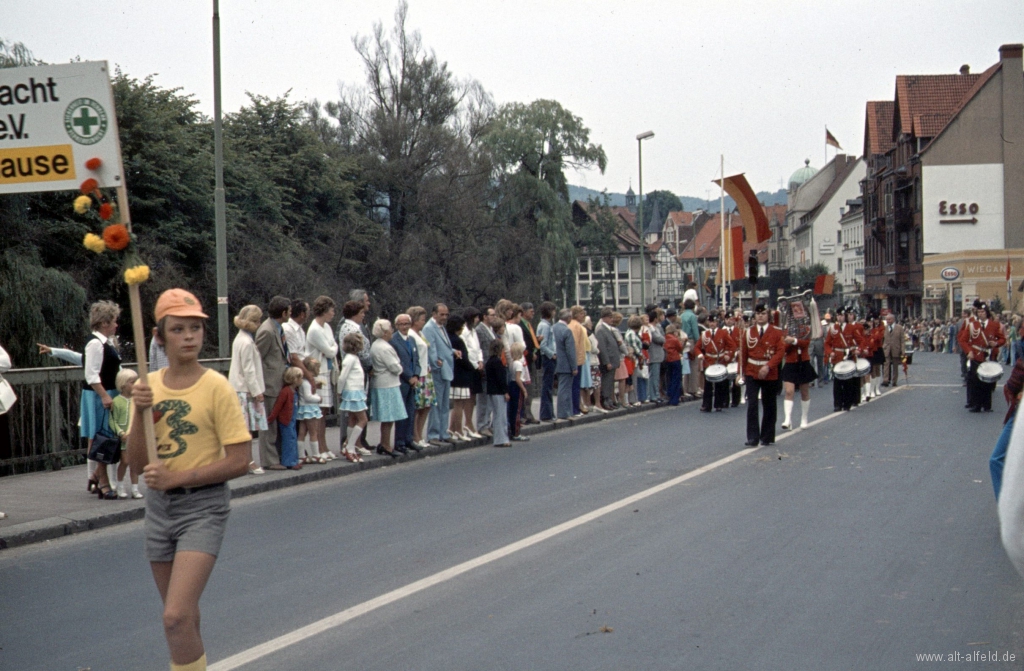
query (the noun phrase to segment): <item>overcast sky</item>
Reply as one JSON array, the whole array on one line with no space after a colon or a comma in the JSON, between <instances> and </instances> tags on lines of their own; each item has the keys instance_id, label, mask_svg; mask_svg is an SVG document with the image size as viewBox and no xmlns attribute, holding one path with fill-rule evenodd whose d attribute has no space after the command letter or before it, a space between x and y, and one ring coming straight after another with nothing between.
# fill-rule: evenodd
<instances>
[{"instance_id":1,"label":"overcast sky","mask_svg":"<svg viewBox=\"0 0 1024 671\"><path fill-rule=\"evenodd\" d=\"M644 141L644 191L667 189L679 195L706 197L724 154L726 173L745 172L755 190L775 191L807 157L816 168L825 162L825 125L851 155L862 152L865 101L893 98L896 74L954 74L965 63L979 73L997 61L1000 44L1024 42L1024 4L1021 0L953 1L834 0L626 1L612 0L409 0L408 28L420 31L424 43L460 78L475 78L501 103L552 98L581 118L609 157L606 173L570 174L570 182L616 193L637 186L637 134L652 129L656 137ZM135 78L155 74L160 87L179 87L198 98L201 110L212 115L212 0L89 0L0 0L0 38L23 42L39 58L55 64L75 58L110 61ZM361 85L365 76L351 41L355 34L369 35L375 22L393 26L394 0L343 2L332 0L221 0L223 101L226 113L246 104L246 91L276 97L290 90L293 99L335 100L339 83Z\"/></svg>"}]
</instances>

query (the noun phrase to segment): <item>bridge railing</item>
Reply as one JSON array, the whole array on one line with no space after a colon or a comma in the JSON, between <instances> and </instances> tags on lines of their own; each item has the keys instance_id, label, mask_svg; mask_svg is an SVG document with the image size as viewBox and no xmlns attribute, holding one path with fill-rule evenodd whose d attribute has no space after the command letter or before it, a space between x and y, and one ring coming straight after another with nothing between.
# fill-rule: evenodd
<instances>
[{"instance_id":1,"label":"bridge railing","mask_svg":"<svg viewBox=\"0 0 1024 671\"><path fill-rule=\"evenodd\" d=\"M18 399L10 411L0 417L0 476L50 469L57 470L64 466L85 463L86 442L79 437L79 420L83 373L82 368L71 366L9 370L4 376L14 389ZM204 366L227 374L231 359L208 359L200 361ZM135 364L125 364L124 368L135 368Z\"/></svg>"}]
</instances>

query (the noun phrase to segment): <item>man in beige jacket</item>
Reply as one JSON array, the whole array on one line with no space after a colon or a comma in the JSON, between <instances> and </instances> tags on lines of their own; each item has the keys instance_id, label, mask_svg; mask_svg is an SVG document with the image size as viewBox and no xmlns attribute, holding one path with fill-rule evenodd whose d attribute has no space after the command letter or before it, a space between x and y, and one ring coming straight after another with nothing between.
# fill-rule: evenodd
<instances>
[{"instance_id":1,"label":"man in beige jacket","mask_svg":"<svg viewBox=\"0 0 1024 671\"><path fill-rule=\"evenodd\" d=\"M883 387L897 387L898 372L904 355L905 340L903 327L895 322L895 316L890 312L885 318L886 324L883 342L883 350L885 357L885 362L883 368Z\"/></svg>"}]
</instances>

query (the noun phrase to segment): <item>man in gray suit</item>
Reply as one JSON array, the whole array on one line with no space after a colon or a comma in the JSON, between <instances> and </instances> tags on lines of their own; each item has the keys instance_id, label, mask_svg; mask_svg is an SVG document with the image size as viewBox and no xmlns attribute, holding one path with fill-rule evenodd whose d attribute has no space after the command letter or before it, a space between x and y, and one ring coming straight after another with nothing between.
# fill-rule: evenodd
<instances>
[{"instance_id":1,"label":"man in gray suit","mask_svg":"<svg viewBox=\"0 0 1024 671\"><path fill-rule=\"evenodd\" d=\"M615 403L615 384L614 373L621 363L621 353L611 324L614 312L612 308L606 307L601 310L599 323L593 332L597 340L599 352L599 362L602 376L601 383L601 398L602 406L606 409L611 409Z\"/></svg>"},{"instance_id":2,"label":"man in gray suit","mask_svg":"<svg viewBox=\"0 0 1024 671\"><path fill-rule=\"evenodd\" d=\"M280 296L274 296L270 301L267 308L268 317L259 327L255 336L255 344L261 356L265 387L264 402L268 412L272 409L283 386L283 375L288 366L288 353L283 325L290 318L290 299ZM261 432L259 437L261 465L269 470L282 470L286 468L280 464L277 423L268 421L268 430Z\"/></svg>"},{"instance_id":3,"label":"man in gray suit","mask_svg":"<svg viewBox=\"0 0 1024 671\"><path fill-rule=\"evenodd\" d=\"M567 419L572 415L573 409L572 391L573 387L573 378L580 373L576 361L575 340L568 324L572 317L571 309L566 308L559 311L559 320L552 328L552 335L555 345L555 374L558 380L557 413L557 419Z\"/></svg>"},{"instance_id":4,"label":"man in gray suit","mask_svg":"<svg viewBox=\"0 0 1024 671\"><path fill-rule=\"evenodd\" d=\"M491 306L482 309L483 314L480 322L475 328L485 362L489 355L491 343L497 338L493 330L493 324L495 317L495 311ZM476 410L476 426L479 433L489 436L493 436L492 423L493 419L490 403L477 401ZM484 376L482 396L485 400L487 396L486 385L486 376Z\"/></svg>"},{"instance_id":5,"label":"man in gray suit","mask_svg":"<svg viewBox=\"0 0 1024 671\"><path fill-rule=\"evenodd\" d=\"M905 346L903 326L895 323L895 316L891 312L885 318L886 324L883 342L883 350L885 357L883 382L882 386L886 387L891 386L896 388L899 369L901 364Z\"/></svg>"},{"instance_id":6,"label":"man in gray suit","mask_svg":"<svg viewBox=\"0 0 1024 671\"><path fill-rule=\"evenodd\" d=\"M443 442L449 440L450 389L454 374L454 355L452 345L446 330L446 325L449 315L449 308L444 304L438 303L433 308L431 318L424 327L422 333L428 344L431 373L435 388L434 404L431 408L428 424L428 437L431 443Z\"/></svg>"}]
</instances>

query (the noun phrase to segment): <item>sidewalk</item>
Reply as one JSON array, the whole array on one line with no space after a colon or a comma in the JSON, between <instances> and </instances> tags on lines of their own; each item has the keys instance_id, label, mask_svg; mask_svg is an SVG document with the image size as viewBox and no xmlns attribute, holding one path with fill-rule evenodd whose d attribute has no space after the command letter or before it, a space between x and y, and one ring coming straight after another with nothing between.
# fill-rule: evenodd
<instances>
[{"instance_id":1,"label":"sidewalk","mask_svg":"<svg viewBox=\"0 0 1024 671\"><path fill-rule=\"evenodd\" d=\"M145 501L129 499L113 501L100 500L94 495L86 492L86 465L62 469L0 478L0 511L7 513L7 519L0 521L0 550L36 543L90 530L141 519L144 515ZM376 455L369 457L362 463L352 463L339 459L324 465L307 465L297 471L268 471L262 476L249 475L229 481L233 498L252 495L330 478L352 474L365 470L449 453L467 448L489 446L492 441L485 439L430 447L419 453L412 452L398 459ZM578 418L523 426L522 434L528 436L559 430L665 407L646 404L640 407L625 408L603 414L593 412ZM327 444L336 452L339 442L339 428L327 428ZM371 445L379 441L378 424L371 422L367 440ZM534 399L534 416L539 416L539 400ZM140 484L140 488L145 495L145 486Z\"/></svg>"}]
</instances>

